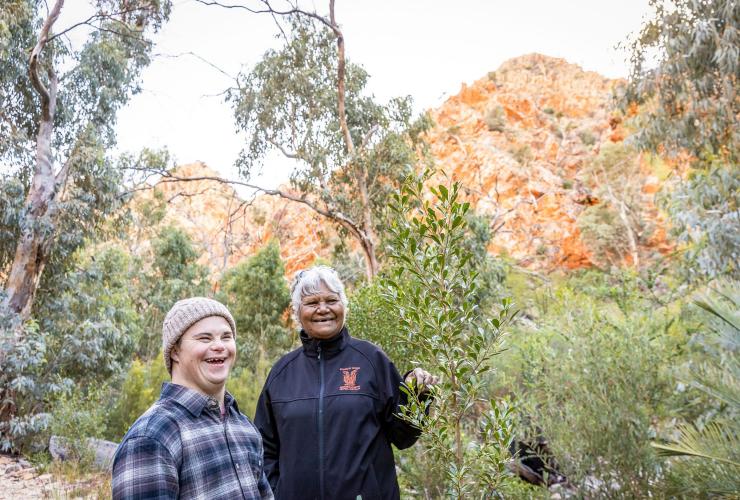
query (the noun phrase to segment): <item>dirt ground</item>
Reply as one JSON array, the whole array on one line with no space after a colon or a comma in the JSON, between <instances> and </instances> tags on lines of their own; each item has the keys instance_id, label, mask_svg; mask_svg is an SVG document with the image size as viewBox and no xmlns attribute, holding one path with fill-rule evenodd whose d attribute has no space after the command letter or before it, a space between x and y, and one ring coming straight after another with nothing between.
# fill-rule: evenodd
<instances>
[{"instance_id":1,"label":"dirt ground","mask_svg":"<svg viewBox=\"0 0 740 500\"><path fill-rule=\"evenodd\" d=\"M59 500L107 498L109 494L100 494L100 490L105 491L104 485L106 478L106 473L83 477L79 477L74 480L62 480L62 473L41 473L29 462L23 458L0 454L0 500L52 499Z\"/></svg>"}]
</instances>

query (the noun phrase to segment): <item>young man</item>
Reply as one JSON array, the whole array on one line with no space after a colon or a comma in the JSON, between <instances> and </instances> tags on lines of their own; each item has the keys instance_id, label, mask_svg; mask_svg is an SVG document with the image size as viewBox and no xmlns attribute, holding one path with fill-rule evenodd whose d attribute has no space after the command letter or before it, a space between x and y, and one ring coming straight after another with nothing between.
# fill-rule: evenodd
<instances>
[{"instance_id":1,"label":"young man","mask_svg":"<svg viewBox=\"0 0 740 500\"><path fill-rule=\"evenodd\" d=\"M215 300L199 297L178 301L167 314L163 326L164 360L173 382L163 384L160 399L141 416L127 432L114 457L112 477L112 495L114 499L173 499L177 498L272 499L273 495L263 470L263 446L259 432L239 410L233 397L225 391L225 383L237 356L235 322L227 308Z\"/></svg>"}]
</instances>

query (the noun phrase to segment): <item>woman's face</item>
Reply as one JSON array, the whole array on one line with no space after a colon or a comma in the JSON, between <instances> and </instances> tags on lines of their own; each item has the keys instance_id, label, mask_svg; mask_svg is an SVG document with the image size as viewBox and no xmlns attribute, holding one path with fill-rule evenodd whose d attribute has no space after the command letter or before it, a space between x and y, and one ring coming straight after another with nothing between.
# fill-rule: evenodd
<instances>
[{"instance_id":1,"label":"woman's face","mask_svg":"<svg viewBox=\"0 0 740 500\"><path fill-rule=\"evenodd\" d=\"M299 318L302 326L305 331L310 337L322 340L330 338L336 335L343 327L345 312L345 308L340 299L339 295L329 290L322 281L319 293L304 297L301 301L299 308Z\"/></svg>"}]
</instances>

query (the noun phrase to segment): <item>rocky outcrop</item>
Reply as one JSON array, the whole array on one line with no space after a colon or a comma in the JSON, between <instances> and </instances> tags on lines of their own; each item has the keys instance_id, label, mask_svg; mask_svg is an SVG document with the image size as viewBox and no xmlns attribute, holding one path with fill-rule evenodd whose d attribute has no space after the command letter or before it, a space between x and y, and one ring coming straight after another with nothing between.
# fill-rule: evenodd
<instances>
[{"instance_id":1,"label":"rocky outcrop","mask_svg":"<svg viewBox=\"0 0 740 500\"><path fill-rule=\"evenodd\" d=\"M224 271L255 252L272 238L277 238L281 244L281 255L289 275L297 270L308 266L320 257L328 255L334 231L321 217L302 206L278 197L268 196L247 197L238 194L231 185L203 178L219 177L218 173L201 162L178 166L173 173L177 177L199 180L157 183L156 189L168 206L163 223L175 225L185 230L202 253L199 263L208 267L217 278ZM155 191L144 191L134 202L140 204L155 197Z\"/></svg>"},{"instance_id":2,"label":"rocky outcrop","mask_svg":"<svg viewBox=\"0 0 740 500\"><path fill-rule=\"evenodd\" d=\"M437 124L427 136L441 172L466 186L468 197L479 212L488 214L499 229L489 251L496 253L506 253L524 267L550 270L559 267L574 268L590 266L595 257L582 239L576 222L584 209L599 202L596 181L586 170L605 144L621 143L627 134L621 116L609 110L616 82L562 60L537 54L532 54L507 61L498 69L470 85L463 84L461 91L431 113ZM644 195L641 210L659 230L648 243L664 254L672 247L665 239L664 222L655 208L652 195L659 187L660 181L646 160L637 158L640 165L637 182Z\"/></svg>"},{"instance_id":3,"label":"rocky outcrop","mask_svg":"<svg viewBox=\"0 0 740 500\"><path fill-rule=\"evenodd\" d=\"M440 171L439 181L460 180L476 211L490 216L497 233L488 251L507 255L522 267L539 270L588 267L600 261L599 249L588 246L579 230L578 219L587 208L601 203L598 177L591 174L588 167L604 148L611 144L621 144L629 133L620 114L610 111L613 89L619 83L559 59L533 54L506 61L500 68L472 84L463 84L460 92L431 113L437 125L426 135ZM209 266L216 276L274 237L279 239L288 275L322 257L328 257L336 234L332 226L304 206L271 195L242 200L230 186L207 180L189 182L161 183L157 186L168 203L166 221L186 228L202 251L201 263ZM654 196L667 172L657 172L654 163L636 155L637 167L625 175L638 191L639 213L653 229L649 237L638 238L631 252L625 252L621 264L629 266L638 255L668 253L673 246L666 238L666 224L653 203ZM176 168L180 177L209 177L217 174L200 162Z\"/></svg>"}]
</instances>

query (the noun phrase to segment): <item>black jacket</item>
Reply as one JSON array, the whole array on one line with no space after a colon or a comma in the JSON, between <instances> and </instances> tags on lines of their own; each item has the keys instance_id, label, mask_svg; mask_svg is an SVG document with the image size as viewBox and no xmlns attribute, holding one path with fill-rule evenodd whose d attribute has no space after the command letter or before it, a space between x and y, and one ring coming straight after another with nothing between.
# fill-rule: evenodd
<instances>
[{"instance_id":1,"label":"black jacket","mask_svg":"<svg viewBox=\"0 0 740 500\"><path fill-rule=\"evenodd\" d=\"M359 494L363 500L382 499L396 499L400 498L391 443L401 450L410 446L419 438L419 430L403 422L395 414L406 397L398 390L403 378L382 350L369 342L353 339L345 327L337 336L329 340L319 341L301 333L302 347L282 357L271 370L260 397L254 422L263 437L265 471L277 499L356 500Z\"/></svg>"}]
</instances>

